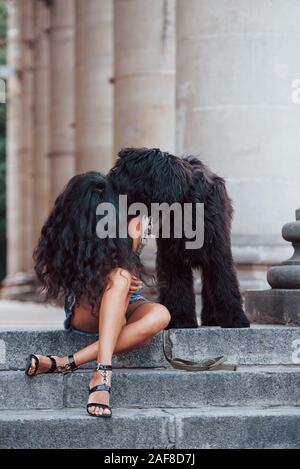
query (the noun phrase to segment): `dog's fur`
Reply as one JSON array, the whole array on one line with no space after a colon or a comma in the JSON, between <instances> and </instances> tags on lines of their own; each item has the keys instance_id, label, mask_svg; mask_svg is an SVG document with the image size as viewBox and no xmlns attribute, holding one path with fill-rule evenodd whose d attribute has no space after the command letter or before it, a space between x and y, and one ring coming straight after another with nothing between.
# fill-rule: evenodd
<instances>
[{"instance_id":1,"label":"dog's fur","mask_svg":"<svg viewBox=\"0 0 300 469\"><path fill-rule=\"evenodd\" d=\"M137 148L126 148L119 152L117 161L108 176L118 194L128 194L128 203L141 202L149 207L152 202L171 204L175 202L184 203L204 203L204 246L200 249L185 249L185 239L166 239L159 237L157 241L158 249L156 263L158 282L160 286L160 296L159 301L169 309L172 318L169 327L176 328L197 327L192 269L197 268L202 271L202 298L203 306L201 320L202 326L243 327L249 327L249 322L242 309L242 302L232 257L230 236L232 213L232 205L226 191L224 180L212 172L197 158L192 156L180 158L157 149Z\"/></svg>"}]
</instances>

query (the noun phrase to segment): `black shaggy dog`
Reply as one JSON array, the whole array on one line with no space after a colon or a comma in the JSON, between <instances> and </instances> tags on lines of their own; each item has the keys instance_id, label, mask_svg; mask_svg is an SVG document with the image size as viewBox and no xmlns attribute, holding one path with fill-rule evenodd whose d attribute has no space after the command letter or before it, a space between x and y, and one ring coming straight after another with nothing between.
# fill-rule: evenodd
<instances>
[{"instance_id":1,"label":"black shaggy dog","mask_svg":"<svg viewBox=\"0 0 300 469\"><path fill-rule=\"evenodd\" d=\"M201 268L203 279L202 300L203 304L201 323L205 326L220 326L228 328L236 328L249 327L249 322L242 309L242 302L232 258L230 234L231 229L232 205L226 191L224 180L212 172L196 157L179 158L156 148L126 148L119 152L117 161L108 176L118 194L128 194L128 203L141 202L150 207L150 203L204 203L204 243L201 249L185 249L185 239L171 238L167 239L160 237L156 240L158 248L156 263L158 281L160 288L160 302L168 308L171 314L170 328L182 328L197 327L192 268Z\"/></svg>"}]
</instances>

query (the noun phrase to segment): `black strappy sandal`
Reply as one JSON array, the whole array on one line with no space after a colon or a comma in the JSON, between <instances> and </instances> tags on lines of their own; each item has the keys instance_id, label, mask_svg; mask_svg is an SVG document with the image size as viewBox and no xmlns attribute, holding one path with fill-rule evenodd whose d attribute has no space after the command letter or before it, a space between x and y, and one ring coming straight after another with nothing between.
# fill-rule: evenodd
<instances>
[{"instance_id":1,"label":"black strappy sandal","mask_svg":"<svg viewBox=\"0 0 300 469\"><path fill-rule=\"evenodd\" d=\"M106 404L98 403L90 403L88 404L87 405L87 411L89 415L94 417L109 418L112 416L112 411L110 406ZM111 392L111 388L112 387L107 384L107 371L111 371L112 370L112 366L111 365L107 365L97 364L96 372L97 371L104 370L100 373L103 377L103 384L98 385L93 387L94 388L89 389L89 395L97 391L106 391ZM92 407L96 407L104 409L109 409L110 413L111 414L94 414L89 412L89 408L91 408Z\"/></svg>"},{"instance_id":2,"label":"black strappy sandal","mask_svg":"<svg viewBox=\"0 0 300 469\"><path fill-rule=\"evenodd\" d=\"M51 360L51 367L46 371L39 374L60 373L65 374L73 371L78 368L77 367L75 361L74 356L73 354L68 356L68 362L66 365L62 366L58 366L54 357L49 355L45 356ZM37 372L39 367L39 360L37 356L33 354L30 354L27 359L26 364L25 372L26 376L31 377L37 376ZM32 360L34 360L35 364L35 369L33 373L29 374L29 370L32 366Z\"/></svg>"}]
</instances>

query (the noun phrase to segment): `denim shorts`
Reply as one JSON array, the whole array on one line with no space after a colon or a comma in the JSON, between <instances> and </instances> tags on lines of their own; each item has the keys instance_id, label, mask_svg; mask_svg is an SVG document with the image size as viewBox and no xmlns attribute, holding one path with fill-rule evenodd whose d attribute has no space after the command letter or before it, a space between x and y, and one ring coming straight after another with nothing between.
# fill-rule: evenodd
<instances>
[{"instance_id":1,"label":"denim shorts","mask_svg":"<svg viewBox=\"0 0 300 469\"><path fill-rule=\"evenodd\" d=\"M98 337L98 332L88 332L84 331L71 327L71 321L73 313L73 308L75 303L75 299L74 295L70 294L65 298L65 302L64 309L66 318L64 321L64 330L69 333L72 332L78 333L78 334L91 337ZM136 292L131 295L129 302L130 305L138 301L142 301L145 303L151 302L145 298L140 292ZM127 315L127 320L139 305L139 302L135 308L131 309L130 314Z\"/></svg>"},{"instance_id":2,"label":"denim shorts","mask_svg":"<svg viewBox=\"0 0 300 469\"><path fill-rule=\"evenodd\" d=\"M92 337L98 337L98 332L88 332L84 331L71 327L71 321L73 313L73 308L75 303L75 299L74 295L70 294L65 298L65 302L64 309L66 318L64 321L64 330L69 333L74 332L81 335Z\"/></svg>"}]
</instances>

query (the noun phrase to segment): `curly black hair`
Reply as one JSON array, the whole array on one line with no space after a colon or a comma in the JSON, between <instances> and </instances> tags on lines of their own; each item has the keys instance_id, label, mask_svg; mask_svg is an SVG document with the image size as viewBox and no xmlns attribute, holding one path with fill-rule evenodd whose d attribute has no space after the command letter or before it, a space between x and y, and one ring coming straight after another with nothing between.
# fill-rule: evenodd
<instances>
[{"instance_id":1,"label":"curly black hair","mask_svg":"<svg viewBox=\"0 0 300 469\"><path fill-rule=\"evenodd\" d=\"M34 253L35 271L48 301L59 303L69 294L74 295L76 304L80 305L83 295L87 298L93 314L98 314L101 294L110 274L114 268L121 267L143 278L147 275L141 262L138 253L133 250L133 240L129 236L125 238L108 236L103 239L99 238L96 231L97 224L104 216L96 213L101 204L109 202L115 206L117 234L119 232L122 216L126 223L126 230L130 217L124 214L119 214L118 205L118 198L105 176L98 172L93 171L73 176L57 199L41 231L41 235Z\"/></svg>"}]
</instances>

